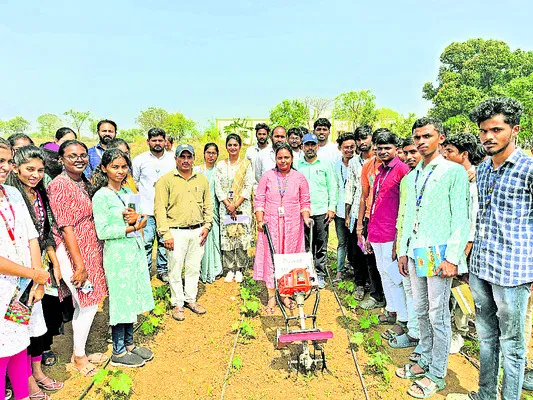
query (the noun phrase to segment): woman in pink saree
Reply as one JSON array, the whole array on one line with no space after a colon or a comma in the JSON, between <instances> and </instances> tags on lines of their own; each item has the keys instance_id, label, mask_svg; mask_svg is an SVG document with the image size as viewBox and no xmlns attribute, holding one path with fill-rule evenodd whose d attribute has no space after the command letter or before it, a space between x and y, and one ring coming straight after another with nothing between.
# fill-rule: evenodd
<instances>
[{"instance_id":1,"label":"woman in pink saree","mask_svg":"<svg viewBox=\"0 0 533 400\"><path fill-rule=\"evenodd\" d=\"M310 196L308 183L304 175L292 168L293 157L292 150L289 145L283 144L275 150L276 160L276 167L264 173L260 181L256 192L254 205L258 228L259 232L257 242L253 276L254 280L261 280L266 283L269 298L265 311L272 314L276 305L275 295L274 268L270 254L266 235L262 233L265 222L272 237L275 253L283 254L300 253L305 252L304 229L304 223L309 227L310 219ZM284 302L289 309L294 309L294 303L288 298L283 298Z\"/></svg>"}]
</instances>

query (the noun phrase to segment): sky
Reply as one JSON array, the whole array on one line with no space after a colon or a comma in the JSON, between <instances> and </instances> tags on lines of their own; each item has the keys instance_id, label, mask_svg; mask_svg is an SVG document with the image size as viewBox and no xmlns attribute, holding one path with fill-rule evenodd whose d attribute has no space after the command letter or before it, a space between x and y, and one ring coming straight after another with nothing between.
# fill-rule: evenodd
<instances>
[{"instance_id":1,"label":"sky","mask_svg":"<svg viewBox=\"0 0 533 400\"><path fill-rule=\"evenodd\" d=\"M533 50L533 25L530 21L533 5L530 0L447 0L319 1L315 0L195 1L102 1L78 2L68 1L28 2L0 0L0 119L5 120L20 115L31 121L36 130L35 118L45 112L60 115L68 109L91 112L94 118L112 118L123 128L135 127L135 118L141 110L154 106L173 112L179 111L203 125L216 118L265 118L272 107L283 100L306 97L332 97L351 90L370 89L375 94L377 106L391 108L401 113L425 114L430 104L421 97L424 82L435 81L439 66L439 56L449 43L478 37L504 40L514 49Z\"/></svg>"}]
</instances>

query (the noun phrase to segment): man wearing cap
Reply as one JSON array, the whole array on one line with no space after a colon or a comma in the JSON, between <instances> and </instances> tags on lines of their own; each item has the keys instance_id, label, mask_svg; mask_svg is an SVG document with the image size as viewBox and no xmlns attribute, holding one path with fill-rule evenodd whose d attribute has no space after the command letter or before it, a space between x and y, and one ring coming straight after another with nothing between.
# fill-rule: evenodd
<instances>
[{"instance_id":1,"label":"man wearing cap","mask_svg":"<svg viewBox=\"0 0 533 400\"><path fill-rule=\"evenodd\" d=\"M303 145L304 157L300 157L297 168L306 178L309 184L311 196L311 217L314 221L313 228L313 243L309 243L309 237L310 229L305 227L306 239L306 243L313 253L315 257L315 265L318 278L319 288L325 287L326 264L327 247L329 228L329 223L334 219L337 202L337 186L333 169L330 161L324 161L317 157L318 146L318 137L314 134L305 134L302 140Z\"/></svg>"},{"instance_id":2,"label":"man wearing cap","mask_svg":"<svg viewBox=\"0 0 533 400\"><path fill-rule=\"evenodd\" d=\"M212 225L213 215L213 206L208 181L206 177L193 171L194 159L195 154L192 146L188 144L182 144L176 148L176 170L166 174L160 178L155 187L155 200L154 211L158 233L163 239L169 261L169 283L171 290L171 302L174 307L172 317L180 322L185 319L184 306L197 314L205 314L207 310L196 301L201 262L204 251L204 244ZM182 282L182 267L184 267L185 283Z\"/></svg>"}]
</instances>

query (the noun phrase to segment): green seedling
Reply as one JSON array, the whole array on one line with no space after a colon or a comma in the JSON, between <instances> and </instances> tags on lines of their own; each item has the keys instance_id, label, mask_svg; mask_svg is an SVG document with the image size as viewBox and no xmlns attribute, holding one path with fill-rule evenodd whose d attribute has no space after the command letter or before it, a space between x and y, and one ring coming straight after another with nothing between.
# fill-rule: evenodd
<instances>
[{"instance_id":1,"label":"green seedling","mask_svg":"<svg viewBox=\"0 0 533 400\"><path fill-rule=\"evenodd\" d=\"M232 368L235 370L239 370L242 368L243 364L242 360L239 356L235 356L232 360Z\"/></svg>"},{"instance_id":2,"label":"green seedling","mask_svg":"<svg viewBox=\"0 0 533 400\"><path fill-rule=\"evenodd\" d=\"M104 399L128 399L131 394L132 380L129 375L119 370L109 371L111 370L102 369L94 376L93 380L98 392L103 394Z\"/></svg>"},{"instance_id":3,"label":"green seedling","mask_svg":"<svg viewBox=\"0 0 533 400\"><path fill-rule=\"evenodd\" d=\"M361 346L363 343L365 339L365 335L361 332L355 332L351 334L350 339L350 343L354 344L357 346Z\"/></svg>"},{"instance_id":4,"label":"green seedling","mask_svg":"<svg viewBox=\"0 0 533 400\"><path fill-rule=\"evenodd\" d=\"M373 354L370 354L368 362L367 367L371 372L377 375L381 376L385 383L390 383L391 376L387 366L393 361L387 354L381 352L377 352Z\"/></svg>"},{"instance_id":5,"label":"green seedling","mask_svg":"<svg viewBox=\"0 0 533 400\"><path fill-rule=\"evenodd\" d=\"M347 294L344 298L344 300L349 308L353 310L355 310L357 307L359 303L352 294Z\"/></svg>"},{"instance_id":6,"label":"green seedling","mask_svg":"<svg viewBox=\"0 0 533 400\"><path fill-rule=\"evenodd\" d=\"M338 284L338 288L345 290L351 293L355 290L355 286L354 282L350 281L343 281Z\"/></svg>"},{"instance_id":7,"label":"green seedling","mask_svg":"<svg viewBox=\"0 0 533 400\"><path fill-rule=\"evenodd\" d=\"M244 301L244 303L240 308L240 312L245 315L249 317L253 317L253 316L257 315L258 312L260 307L260 301L258 300L246 300L248 301Z\"/></svg>"}]
</instances>

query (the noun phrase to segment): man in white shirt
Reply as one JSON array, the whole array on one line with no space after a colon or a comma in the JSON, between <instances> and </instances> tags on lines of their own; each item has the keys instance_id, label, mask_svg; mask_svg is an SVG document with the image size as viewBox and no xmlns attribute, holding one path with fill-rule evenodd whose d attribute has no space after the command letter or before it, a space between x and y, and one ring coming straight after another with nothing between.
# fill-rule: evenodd
<instances>
[{"instance_id":1,"label":"man in white shirt","mask_svg":"<svg viewBox=\"0 0 533 400\"><path fill-rule=\"evenodd\" d=\"M270 128L267 124L263 123L258 123L255 127L257 145L251 146L247 149L245 154L245 158L249 160L254 170L255 175L255 165L257 157L260 151L264 149L269 148L269 138Z\"/></svg>"},{"instance_id":2,"label":"man in white shirt","mask_svg":"<svg viewBox=\"0 0 533 400\"><path fill-rule=\"evenodd\" d=\"M319 148L318 149L318 156L323 162L326 161L330 162L333 168L338 159L342 157L337 145L333 143L328 141L330 133L331 123L328 119L324 118L320 118L315 121L314 126L314 132L318 139Z\"/></svg>"},{"instance_id":3,"label":"man in white shirt","mask_svg":"<svg viewBox=\"0 0 533 400\"><path fill-rule=\"evenodd\" d=\"M254 168L256 181L258 183L264 173L269 170L274 168L276 166L275 155L275 150L279 144L287 142L287 136L285 128L281 126L277 126L272 130L271 139L272 143L272 147L265 148L258 153Z\"/></svg>"},{"instance_id":4,"label":"man in white shirt","mask_svg":"<svg viewBox=\"0 0 533 400\"><path fill-rule=\"evenodd\" d=\"M157 235L158 245L157 264L156 266L158 278L164 282L168 282L168 276L167 257L165 251L163 242L156 232L156 222L154 216L155 185L159 178L175 168L175 162L173 154L165 151L166 134L164 130L159 128L151 128L148 132L148 136L147 143L149 147L149 151L143 153L134 158L132 162L132 174L141 198L140 205L141 210L139 212L148 215L148 220L144 232L145 249L147 254L148 265L150 270L152 266L152 253L154 240Z\"/></svg>"}]
</instances>

